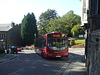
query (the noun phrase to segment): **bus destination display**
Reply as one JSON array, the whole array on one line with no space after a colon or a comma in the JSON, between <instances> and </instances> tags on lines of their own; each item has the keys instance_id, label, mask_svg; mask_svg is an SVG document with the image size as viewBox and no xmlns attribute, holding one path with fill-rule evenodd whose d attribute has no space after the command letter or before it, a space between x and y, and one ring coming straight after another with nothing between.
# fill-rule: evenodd
<instances>
[{"instance_id":1,"label":"bus destination display","mask_svg":"<svg viewBox=\"0 0 100 75\"><path fill-rule=\"evenodd\" d=\"M63 34L48 34L48 37L58 38L63 37L67 37L67 35Z\"/></svg>"}]
</instances>

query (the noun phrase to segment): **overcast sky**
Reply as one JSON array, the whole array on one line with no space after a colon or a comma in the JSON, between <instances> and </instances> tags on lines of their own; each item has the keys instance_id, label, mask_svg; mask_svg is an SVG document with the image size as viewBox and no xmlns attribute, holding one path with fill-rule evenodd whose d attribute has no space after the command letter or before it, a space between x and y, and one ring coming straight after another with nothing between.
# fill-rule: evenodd
<instances>
[{"instance_id":1,"label":"overcast sky","mask_svg":"<svg viewBox=\"0 0 100 75\"><path fill-rule=\"evenodd\" d=\"M17 24L21 23L23 18L24 18L24 15L27 15L28 12L31 12L29 13L33 12L37 20L38 20L39 17L41 13L46 11L48 9L53 9L57 11L58 15L62 16L68 12L68 11L73 10L75 14L77 14L81 16L81 4L80 0L0 0L0 24L2 24L14 22Z\"/></svg>"}]
</instances>

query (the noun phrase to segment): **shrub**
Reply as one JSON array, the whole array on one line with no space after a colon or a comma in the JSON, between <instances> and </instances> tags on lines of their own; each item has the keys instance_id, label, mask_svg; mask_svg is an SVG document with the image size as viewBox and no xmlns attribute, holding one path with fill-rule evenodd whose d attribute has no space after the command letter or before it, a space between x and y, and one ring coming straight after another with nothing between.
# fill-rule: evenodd
<instances>
[{"instance_id":1,"label":"shrub","mask_svg":"<svg viewBox=\"0 0 100 75\"><path fill-rule=\"evenodd\" d=\"M0 48L0 53L5 53L5 52L4 48Z\"/></svg>"},{"instance_id":2,"label":"shrub","mask_svg":"<svg viewBox=\"0 0 100 75\"><path fill-rule=\"evenodd\" d=\"M84 31L81 27L80 25L76 25L71 29L71 33L73 34L73 37L77 37L81 34L82 35L84 35Z\"/></svg>"},{"instance_id":3,"label":"shrub","mask_svg":"<svg viewBox=\"0 0 100 75\"><path fill-rule=\"evenodd\" d=\"M75 46L84 46L84 44L80 43L81 44L72 45Z\"/></svg>"},{"instance_id":4,"label":"shrub","mask_svg":"<svg viewBox=\"0 0 100 75\"><path fill-rule=\"evenodd\" d=\"M70 43L70 47L71 46L75 45L75 40L71 39Z\"/></svg>"}]
</instances>

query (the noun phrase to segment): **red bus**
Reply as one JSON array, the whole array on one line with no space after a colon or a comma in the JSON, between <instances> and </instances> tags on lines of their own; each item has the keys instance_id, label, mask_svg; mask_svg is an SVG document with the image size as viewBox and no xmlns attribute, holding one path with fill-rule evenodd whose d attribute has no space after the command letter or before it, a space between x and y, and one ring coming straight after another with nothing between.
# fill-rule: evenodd
<instances>
[{"instance_id":1,"label":"red bus","mask_svg":"<svg viewBox=\"0 0 100 75\"><path fill-rule=\"evenodd\" d=\"M46 58L52 57L56 58L54 57L67 57L68 55L68 38L66 34L60 33L55 31L50 33L49 33L37 38L35 41L35 52L42 56Z\"/></svg>"}]
</instances>

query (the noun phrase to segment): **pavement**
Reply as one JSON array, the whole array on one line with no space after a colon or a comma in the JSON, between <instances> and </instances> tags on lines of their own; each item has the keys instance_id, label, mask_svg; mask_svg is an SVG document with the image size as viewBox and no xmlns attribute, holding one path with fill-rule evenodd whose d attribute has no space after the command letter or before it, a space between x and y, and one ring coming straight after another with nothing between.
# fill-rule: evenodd
<instances>
[{"instance_id":1,"label":"pavement","mask_svg":"<svg viewBox=\"0 0 100 75\"><path fill-rule=\"evenodd\" d=\"M5 52L4 56L0 56L0 63L2 63L13 59L17 57L17 54L6 54Z\"/></svg>"},{"instance_id":2,"label":"pavement","mask_svg":"<svg viewBox=\"0 0 100 75\"><path fill-rule=\"evenodd\" d=\"M74 60L73 58L71 62L64 72L63 75L86 75L86 69L85 64L83 60L77 59L75 58Z\"/></svg>"},{"instance_id":3,"label":"pavement","mask_svg":"<svg viewBox=\"0 0 100 75\"><path fill-rule=\"evenodd\" d=\"M66 67L66 70L63 72L63 75L87 75L87 68L85 67L85 56L84 56L84 48L83 48L83 51L81 51L82 50L82 48L80 48L80 51L78 50L77 49L74 48L74 49L73 48L70 48L73 49L73 50L70 51L71 53L75 53L78 54L78 55L73 55L73 58L70 63L70 62L68 67ZM76 52L75 52L76 49ZM74 51L73 51L74 50ZM79 55L80 55L80 56Z\"/></svg>"}]
</instances>

